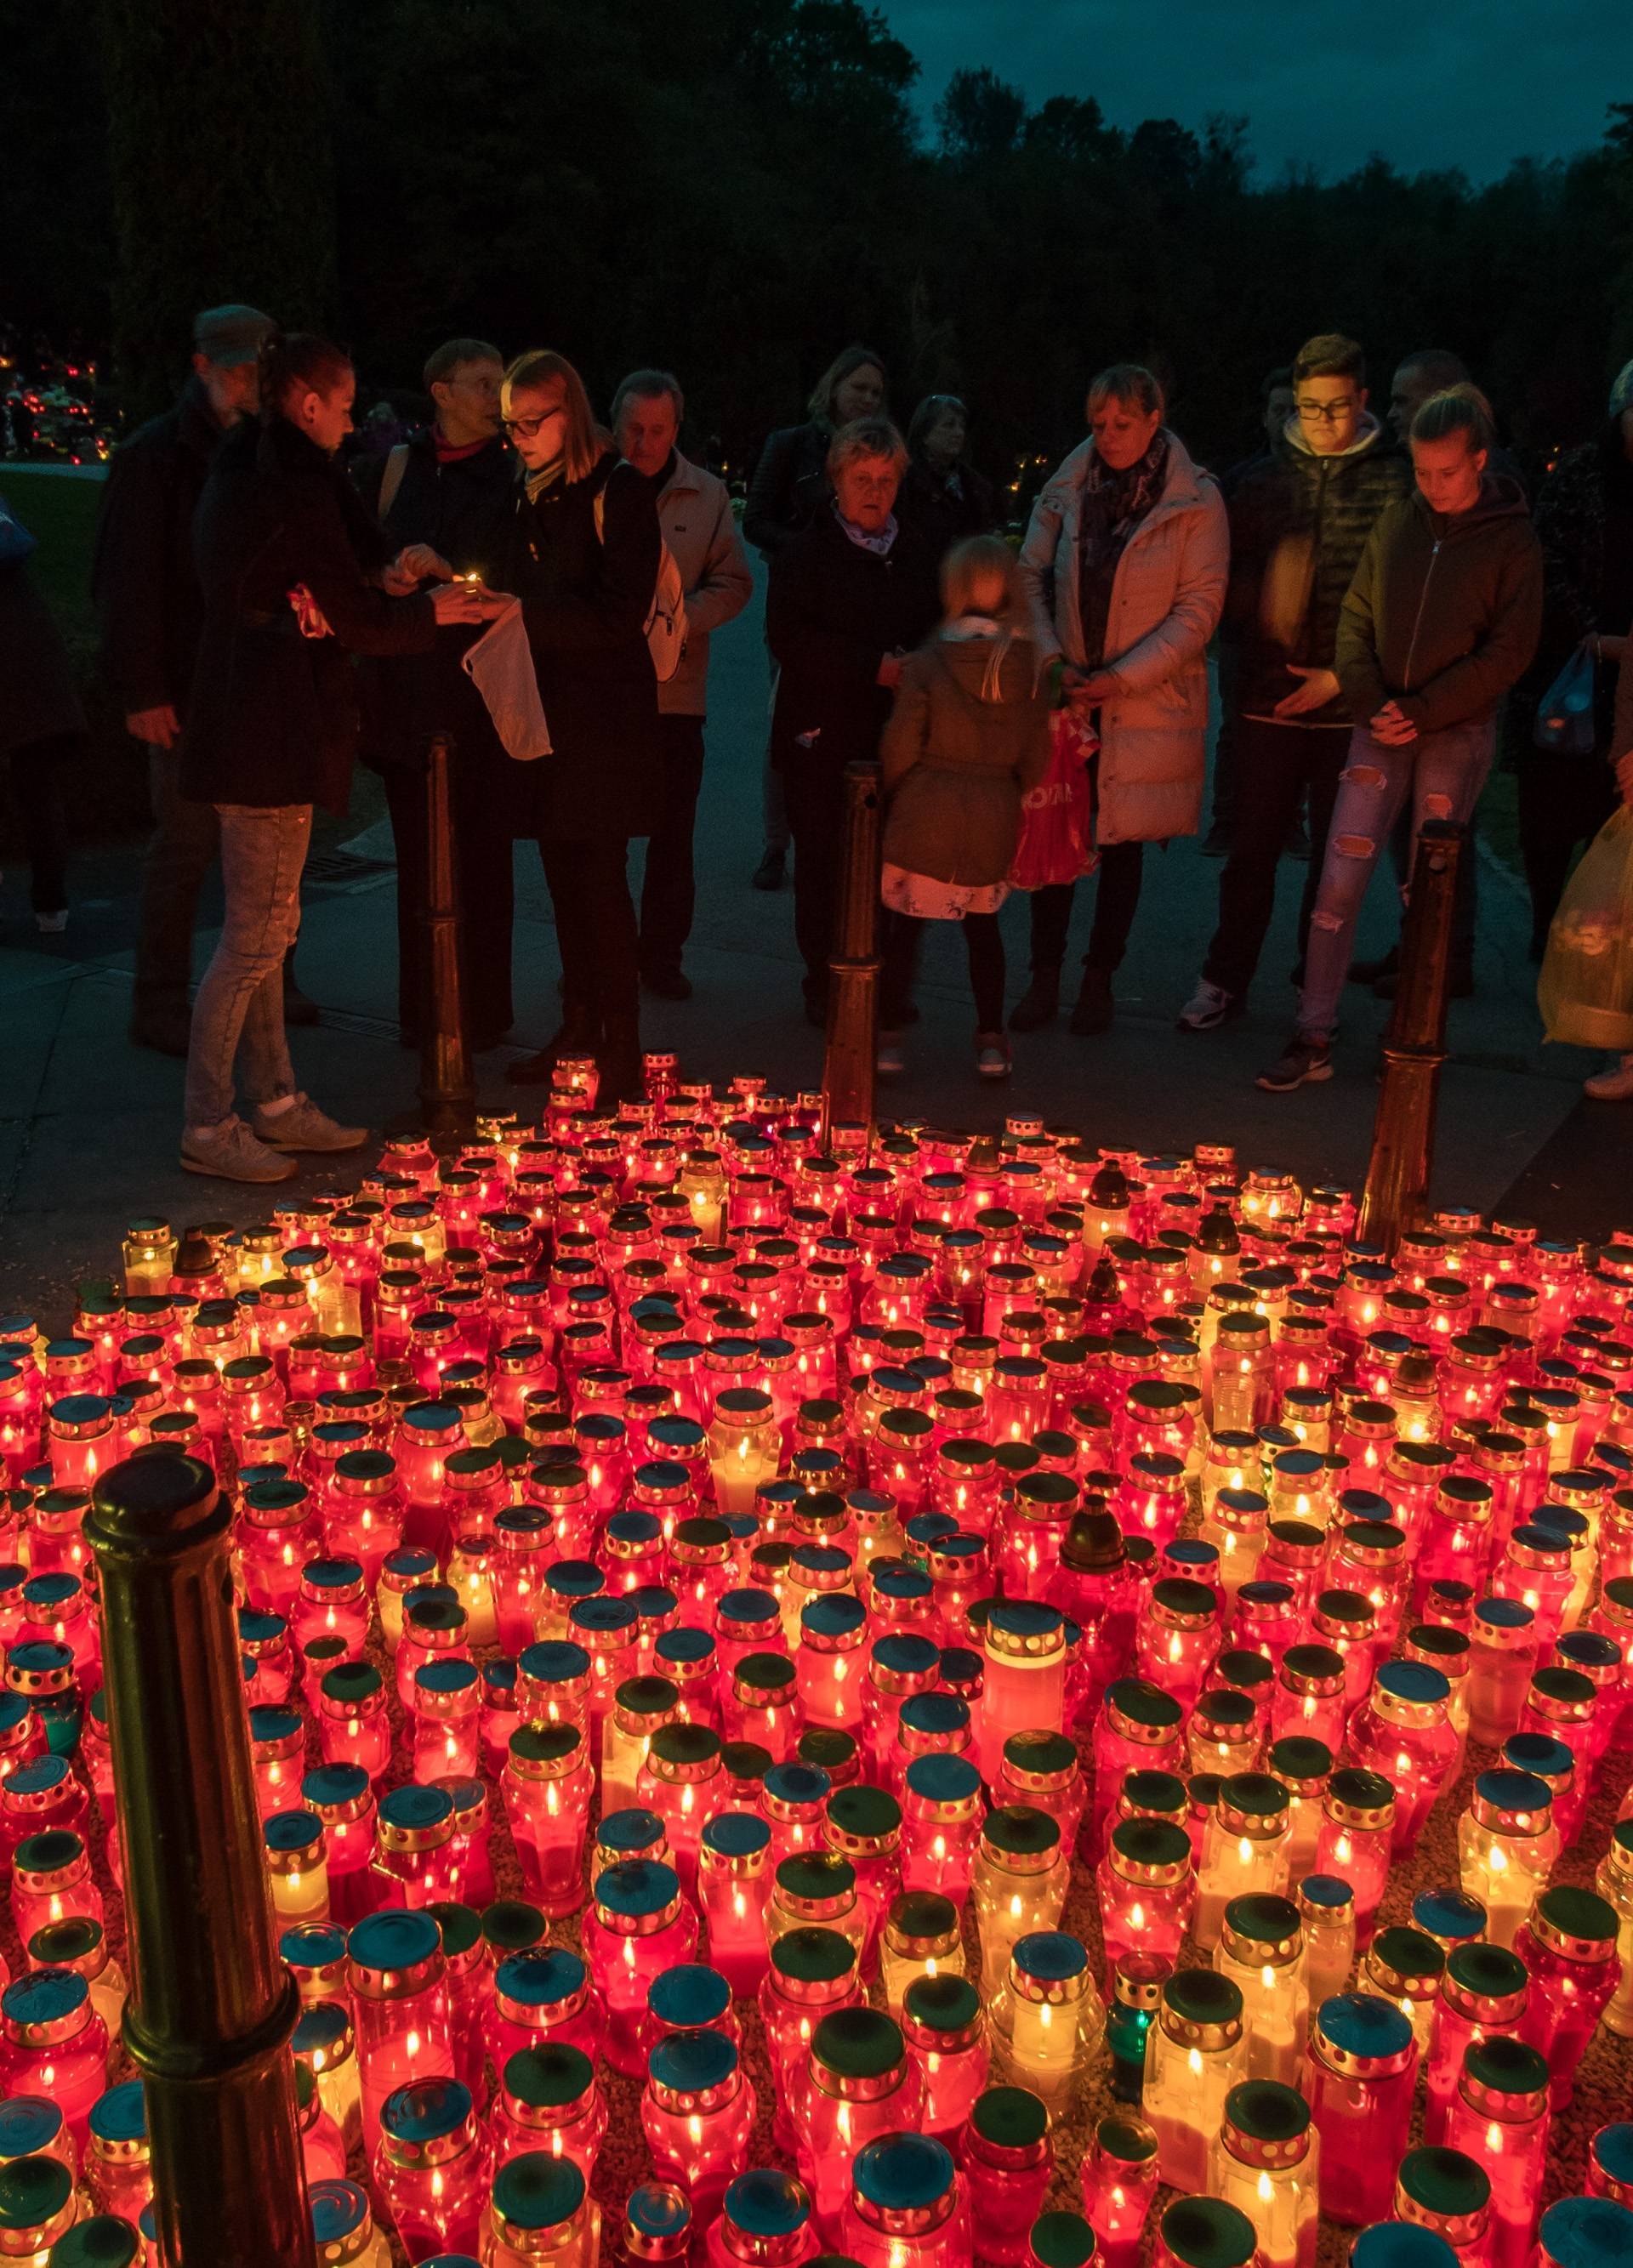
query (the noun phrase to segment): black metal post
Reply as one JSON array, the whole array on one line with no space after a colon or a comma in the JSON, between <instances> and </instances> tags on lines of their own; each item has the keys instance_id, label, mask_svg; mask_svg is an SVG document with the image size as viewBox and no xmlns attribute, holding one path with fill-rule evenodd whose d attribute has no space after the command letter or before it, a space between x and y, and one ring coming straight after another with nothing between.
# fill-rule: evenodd
<instances>
[{"instance_id":1,"label":"black metal post","mask_svg":"<svg viewBox=\"0 0 1633 2268\"><path fill-rule=\"evenodd\" d=\"M315 2268L290 2043L299 2006L293 1981L280 1960L263 1861L228 1568L230 1513L207 1466L185 1455L148 1452L115 1466L99 1482L86 1526L100 1575L109 1729L124 1869L132 1982L123 2039L144 2080L161 2260L170 2268L229 2261L234 2268Z\"/></svg>"},{"instance_id":2,"label":"black metal post","mask_svg":"<svg viewBox=\"0 0 1633 2268\"><path fill-rule=\"evenodd\" d=\"M1383 1046L1385 1070L1356 1233L1391 1253L1401 1233L1418 1224L1427 1208L1431 1174L1438 1076L1444 1062L1451 940L1459 856L1464 852L1464 830L1448 821L1424 822L1417 838L1404 927L1393 1011Z\"/></svg>"},{"instance_id":3,"label":"black metal post","mask_svg":"<svg viewBox=\"0 0 1633 2268\"><path fill-rule=\"evenodd\" d=\"M476 1095L468 1046L459 951L458 875L454 858L450 780L452 741L447 734L437 734L429 743L425 784L426 811L426 902L424 914L425 996L420 1006L423 1018L419 1096L426 1131L447 1145L474 1126Z\"/></svg>"},{"instance_id":4,"label":"black metal post","mask_svg":"<svg viewBox=\"0 0 1633 2268\"><path fill-rule=\"evenodd\" d=\"M845 778L843 860L836 926L836 949L830 961L831 981L823 1085L824 1148L836 1122L871 1125L874 1114L879 958L881 775L876 762L859 762L847 765Z\"/></svg>"}]
</instances>

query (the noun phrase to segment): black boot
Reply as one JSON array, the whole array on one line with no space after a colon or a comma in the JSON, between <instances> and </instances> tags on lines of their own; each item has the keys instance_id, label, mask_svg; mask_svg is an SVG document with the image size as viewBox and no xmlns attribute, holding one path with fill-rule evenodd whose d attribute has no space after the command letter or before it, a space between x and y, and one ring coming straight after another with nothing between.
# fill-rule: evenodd
<instances>
[{"instance_id":1,"label":"black boot","mask_svg":"<svg viewBox=\"0 0 1633 2268\"><path fill-rule=\"evenodd\" d=\"M1060 964L1033 966L1030 988L1009 1014L1010 1029L1023 1033L1039 1029L1053 1022L1058 1012L1060 974Z\"/></svg>"},{"instance_id":2,"label":"black boot","mask_svg":"<svg viewBox=\"0 0 1633 2268\"><path fill-rule=\"evenodd\" d=\"M1098 1035L1111 1029L1114 1015L1114 1002L1109 972L1085 965L1079 994L1068 1025L1072 1034L1078 1036Z\"/></svg>"}]
</instances>

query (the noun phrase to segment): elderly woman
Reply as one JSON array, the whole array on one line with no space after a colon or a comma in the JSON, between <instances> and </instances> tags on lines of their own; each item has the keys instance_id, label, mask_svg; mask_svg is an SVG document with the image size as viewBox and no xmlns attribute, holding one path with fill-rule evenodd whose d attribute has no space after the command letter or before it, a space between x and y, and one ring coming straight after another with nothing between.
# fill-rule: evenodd
<instances>
[{"instance_id":1,"label":"elderly woman","mask_svg":"<svg viewBox=\"0 0 1633 2268\"><path fill-rule=\"evenodd\" d=\"M914 412L906 434L910 461L902 486L899 511L905 521L920 531L942 558L960 541L990 533L998 523L993 485L966 459L969 413L961 398L946 394L926 396Z\"/></svg>"},{"instance_id":2,"label":"elderly woman","mask_svg":"<svg viewBox=\"0 0 1633 2268\"><path fill-rule=\"evenodd\" d=\"M935 557L920 535L898 525L894 508L907 453L897 430L883 419L867 417L839 430L826 459L827 498L808 526L772 558L766 609L766 636L780 673L772 724L772 758L784 785L795 853L794 907L796 938L806 971L803 985L808 1019L819 1027L825 1022L830 955L841 858L844 773L849 762L876 758L903 658L926 637L938 615Z\"/></svg>"},{"instance_id":3,"label":"elderly woman","mask_svg":"<svg viewBox=\"0 0 1633 2268\"><path fill-rule=\"evenodd\" d=\"M1157 379L1142 366L1119 364L1099 373L1088 390L1089 438L1068 457L1038 497L1019 560L1043 661L1058 659L1065 696L1088 716L1100 743L1088 767L1100 882L1072 1032L1103 1034L1113 1021L1112 977L1124 955L1139 899L1144 845L1198 831L1208 716L1205 651L1223 610L1229 554L1227 517L1219 488L1164 422L1164 397ZM1041 1028L1055 1016L1075 886L1068 884L1037 891L1031 909L1031 985L1009 1018L1013 1030Z\"/></svg>"}]
</instances>

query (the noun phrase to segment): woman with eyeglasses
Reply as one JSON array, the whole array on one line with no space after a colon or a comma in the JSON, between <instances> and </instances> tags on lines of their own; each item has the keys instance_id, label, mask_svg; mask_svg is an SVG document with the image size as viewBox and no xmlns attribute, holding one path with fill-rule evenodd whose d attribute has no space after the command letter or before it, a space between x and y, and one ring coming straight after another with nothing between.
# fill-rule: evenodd
<instances>
[{"instance_id":1,"label":"woman with eyeglasses","mask_svg":"<svg viewBox=\"0 0 1633 2268\"><path fill-rule=\"evenodd\" d=\"M595 420L580 375L560 354L542 350L520 356L506 373L501 397L502 420L521 462L502 529L496 530L499 583L520 597L552 752L537 762L513 768L512 832L536 840L553 903L564 982L563 1025L544 1049L510 1066L514 1084L547 1083L561 1054L594 1054L600 1070L599 1106L636 1098L643 1086L639 1035L638 926L626 875L629 839L650 834L661 809L661 747L655 673L645 635L661 560L661 535L649 482L619 457L610 437Z\"/></svg>"},{"instance_id":2,"label":"woman with eyeglasses","mask_svg":"<svg viewBox=\"0 0 1633 2268\"><path fill-rule=\"evenodd\" d=\"M959 541L992 532L997 524L994 486L966 459L969 414L963 400L950 394L927 395L916 409L905 435L910 460L899 494L898 509L903 520L918 530L940 560Z\"/></svg>"}]
</instances>

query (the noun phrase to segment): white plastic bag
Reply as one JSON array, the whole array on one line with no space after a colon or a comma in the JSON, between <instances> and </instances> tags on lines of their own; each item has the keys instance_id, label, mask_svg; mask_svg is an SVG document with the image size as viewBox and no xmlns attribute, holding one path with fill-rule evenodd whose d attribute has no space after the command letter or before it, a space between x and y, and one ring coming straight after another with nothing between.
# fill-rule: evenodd
<instances>
[{"instance_id":1,"label":"white plastic bag","mask_svg":"<svg viewBox=\"0 0 1633 2268\"><path fill-rule=\"evenodd\" d=\"M520 600L514 599L462 658L462 664L484 700L501 743L513 760L533 762L553 753Z\"/></svg>"}]
</instances>

